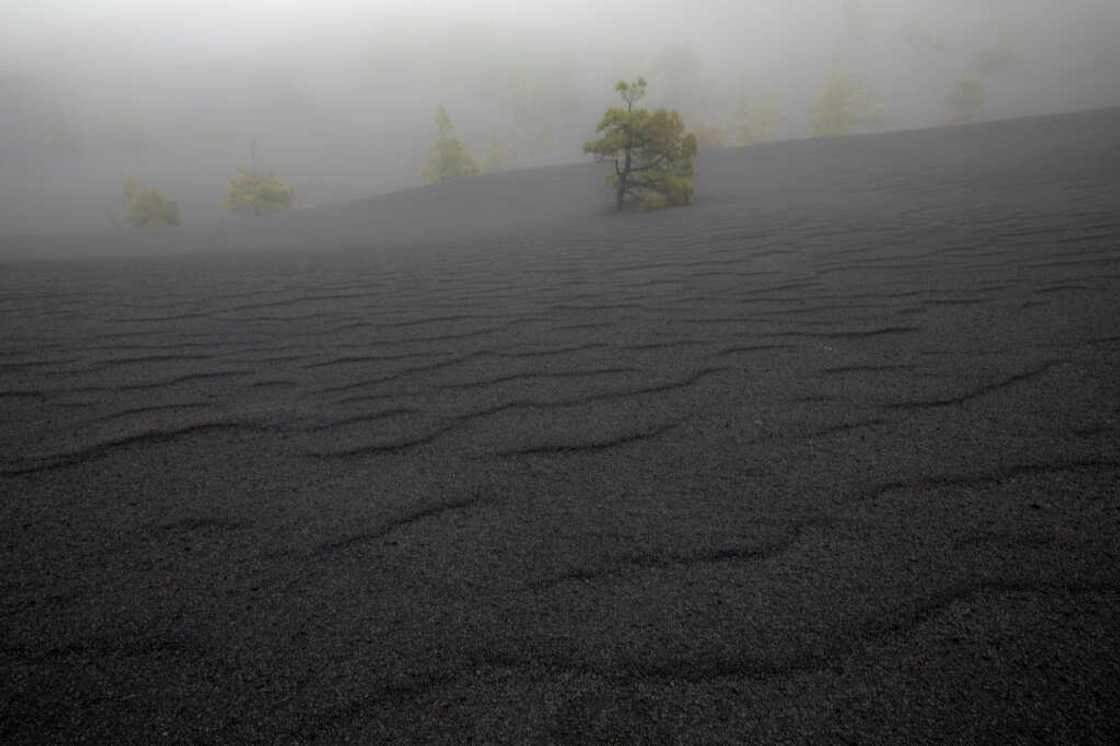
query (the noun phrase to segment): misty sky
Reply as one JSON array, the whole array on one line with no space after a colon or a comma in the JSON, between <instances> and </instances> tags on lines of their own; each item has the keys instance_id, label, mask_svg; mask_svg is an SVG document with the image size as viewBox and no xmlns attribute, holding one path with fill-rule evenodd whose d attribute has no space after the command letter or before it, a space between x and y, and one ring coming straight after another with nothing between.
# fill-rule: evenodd
<instances>
[{"instance_id":1,"label":"misty sky","mask_svg":"<svg viewBox=\"0 0 1120 746\"><path fill-rule=\"evenodd\" d=\"M651 103L681 109L689 126L732 127L740 112L764 99L780 113L780 138L807 137L808 107L833 69L849 70L882 102L886 129L942 125L948 91L965 76L983 80L988 119L1120 105L1120 3L1115 0L763 0L747 1L623 0L360 2L353 0L160 0L4 0L0 40L0 234L101 221L128 175L163 186L182 202L187 217L218 218L225 180L256 151L261 162L292 181L303 204L337 202L416 185L434 132L433 109L446 104L460 134L481 161L492 141L502 144L505 168L581 160L579 146L611 99L611 81L645 75L650 81Z\"/></svg>"}]
</instances>

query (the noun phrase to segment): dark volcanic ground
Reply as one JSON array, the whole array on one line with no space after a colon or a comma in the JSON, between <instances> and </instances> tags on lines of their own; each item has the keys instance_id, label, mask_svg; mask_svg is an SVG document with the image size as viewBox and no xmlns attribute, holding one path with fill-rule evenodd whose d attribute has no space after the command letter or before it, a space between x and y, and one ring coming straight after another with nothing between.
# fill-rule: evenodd
<instances>
[{"instance_id":1,"label":"dark volcanic ground","mask_svg":"<svg viewBox=\"0 0 1120 746\"><path fill-rule=\"evenodd\" d=\"M0 285L0 742L607 741L769 742L1048 741L1115 743L1120 725L1120 111L976 127L779 145L705 157L695 207L656 214L609 215L592 167L526 171L408 193L216 238L204 231L6 245L7 255L148 249L162 258L3 264ZM176 255L187 249L270 245L284 252Z\"/></svg>"}]
</instances>

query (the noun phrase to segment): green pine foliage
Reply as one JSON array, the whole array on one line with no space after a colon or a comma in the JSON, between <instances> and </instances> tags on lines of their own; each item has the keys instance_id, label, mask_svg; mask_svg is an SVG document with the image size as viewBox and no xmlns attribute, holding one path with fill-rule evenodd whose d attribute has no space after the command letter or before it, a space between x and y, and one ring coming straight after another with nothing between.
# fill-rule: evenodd
<instances>
[{"instance_id":1,"label":"green pine foliage","mask_svg":"<svg viewBox=\"0 0 1120 746\"><path fill-rule=\"evenodd\" d=\"M442 183L456 178L479 175L480 171L479 166L464 144L455 135L454 128L450 118L443 106L437 108L436 120L438 139L431 149L428 164L424 172L425 179L429 184Z\"/></svg>"},{"instance_id":2,"label":"green pine foliage","mask_svg":"<svg viewBox=\"0 0 1120 746\"><path fill-rule=\"evenodd\" d=\"M130 178L125 183L123 189L125 204L122 217L129 224L138 228L152 228L181 225L181 219L177 203L167 199L157 188L140 186L135 180Z\"/></svg>"},{"instance_id":3,"label":"green pine foliage","mask_svg":"<svg viewBox=\"0 0 1120 746\"><path fill-rule=\"evenodd\" d=\"M684 123L678 112L661 109L651 111L633 106L646 94L646 81L640 78L632 83L620 82L615 87L626 107L612 107L605 113L596 130L600 137L584 144L584 152L593 156L597 162L611 162L614 167L609 179L616 192L616 208L621 211L627 200L636 201L651 209L691 204L694 190L695 158L698 147L696 136L685 133Z\"/></svg>"},{"instance_id":4,"label":"green pine foliage","mask_svg":"<svg viewBox=\"0 0 1120 746\"><path fill-rule=\"evenodd\" d=\"M236 213L259 215L286 211L292 207L295 193L294 187L280 180L274 173L242 168L229 182L225 204L226 208Z\"/></svg>"}]
</instances>

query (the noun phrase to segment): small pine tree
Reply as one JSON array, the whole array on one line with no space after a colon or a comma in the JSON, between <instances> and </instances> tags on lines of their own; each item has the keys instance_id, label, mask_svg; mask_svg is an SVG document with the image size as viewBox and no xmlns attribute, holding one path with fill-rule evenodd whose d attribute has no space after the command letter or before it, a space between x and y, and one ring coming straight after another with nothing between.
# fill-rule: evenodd
<instances>
[{"instance_id":1,"label":"small pine tree","mask_svg":"<svg viewBox=\"0 0 1120 746\"><path fill-rule=\"evenodd\" d=\"M985 105L985 92L983 83L975 78L967 77L959 80L947 98L948 122L952 124L968 124L977 122L982 118Z\"/></svg>"},{"instance_id":2,"label":"small pine tree","mask_svg":"<svg viewBox=\"0 0 1120 746\"><path fill-rule=\"evenodd\" d=\"M181 225L181 219L177 203L166 198L158 189L151 187L141 187L134 179L130 178L125 183L123 189L125 204L123 215L124 221L137 228L149 228Z\"/></svg>"},{"instance_id":3,"label":"small pine tree","mask_svg":"<svg viewBox=\"0 0 1120 746\"><path fill-rule=\"evenodd\" d=\"M428 165L423 175L429 184L442 183L451 179L467 176L477 176L480 172L478 165L464 144L455 137L454 128L450 118L443 106L438 106L436 120L438 139L431 149Z\"/></svg>"},{"instance_id":4,"label":"small pine tree","mask_svg":"<svg viewBox=\"0 0 1120 746\"><path fill-rule=\"evenodd\" d=\"M812 106L810 127L813 135L817 137L829 137L846 135L859 128L878 126L882 119L880 107L862 85L844 73L833 73Z\"/></svg>"},{"instance_id":5,"label":"small pine tree","mask_svg":"<svg viewBox=\"0 0 1120 746\"><path fill-rule=\"evenodd\" d=\"M652 112L646 109L635 109L633 104L645 97L647 81L641 78L631 83L620 81L615 88L627 107L612 107L605 113L596 130L601 137L584 143L584 152L593 156L597 162L612 162L614 167L609 179L616 192L616 208L621 211L627 199L637 199L650 209L690 204L694 190L694 163L698 145L695 135L685 134L683 120L677 112L662 109Z\"/></svg>"},{"instance_id":6,"label":"small pine tree","mask_svg":"<svg viewBox=\"0 0 1120 746\"><path fill-rule=\"evenodd\" d=\"M229 183L225 203L226 208L235 213L246 213L257 215L286 211L292 207L295 192L294 187L285 183L271 172L263 172L251 169L240 169L238 174L232 178Z\"/></svg>"}]
</instances>

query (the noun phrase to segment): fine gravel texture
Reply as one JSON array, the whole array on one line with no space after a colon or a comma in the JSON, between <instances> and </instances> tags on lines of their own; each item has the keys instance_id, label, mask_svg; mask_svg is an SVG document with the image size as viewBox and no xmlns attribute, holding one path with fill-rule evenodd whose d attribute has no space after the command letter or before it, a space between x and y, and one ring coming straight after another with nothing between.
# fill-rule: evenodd
<instances>
[{"instance_id":1,"label":"fine gravel texture","mask_svg":"<svg viewBox=\"0 0 1120 746\"><path fill-rule=\"evenodd\" d=\"M613 215L598 167L576 166L499 174L244 227L4 241L0 298L0 743L777 742L1118 742L1120 712L1120 110L958 128L792 143L704 154L693 207ZM83 255L64 261L16 261L14 257Z\"/></svg>"}]
</instances>

